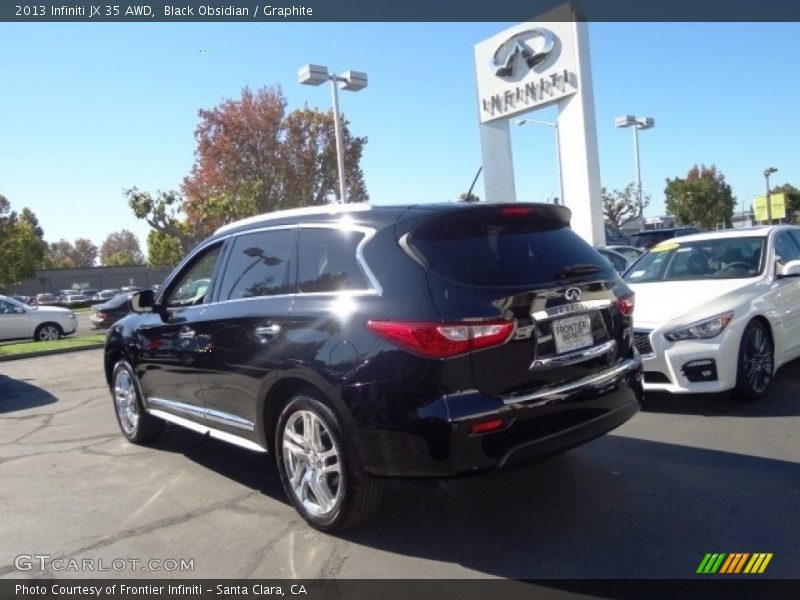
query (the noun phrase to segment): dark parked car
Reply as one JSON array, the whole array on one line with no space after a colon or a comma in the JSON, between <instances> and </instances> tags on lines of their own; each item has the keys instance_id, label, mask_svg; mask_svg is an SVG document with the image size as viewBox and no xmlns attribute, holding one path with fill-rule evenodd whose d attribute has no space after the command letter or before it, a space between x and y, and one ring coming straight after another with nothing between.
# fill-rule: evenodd
<instances>
[{"instance_id":1,"label":"dark parked car","mask_svg":"<svg viewBox=\"0 0 800 600\"><path fill-rule=\"evenodd\" d=\"M646 250L663 241L676 237L688 235L701 232L701 229L693 227L685 228L670 228L640 231L631 236L632 245Z\"/></svg>"},{"instance_id":2,"label":"dark parked car","mask_svg":"<svg viewBox=\"0 0 800 600\"><path fill-rule=\"evenodd\" d=\"M95 329L106 329L130 312L130 294L118 294L107 301L93 306L90 315L90 321Z\"/></svg>"},{"instance_id":3,"label":"dark parked car","mask_svg":"<svg viewBox=\"0 0 800 600\"><path fill-rule=\"evenodd\" d=\"M383 477L448 477L484 473L568 449L614 429L637 413L641 396L641 361L631 342L633 295L608 262L569 228L570 210L553 204L460 204L377 207L348 205L286 211L248 219L223 227L191 253L166 281L157 297L150 289L131 296L132 313L109 328L104 367L122 434L136 444L155 440L167 421L255 451L273 453L284 489L295 508L314 528L337 531L364 519L377 506Z\"/></svg>"},{"instance_id":4,"label":"dark parked car","mask_svg":"<svg viewBox=\"0 0 800 600\"><path fill-rule=\"evenodd\" d=\"M605 245L626 245L630 244L630 238L618 230L608 225L605 225Z\"/></svg>"},{"instance_id":5,"label":"dark parked car","mask_svg":"<svg viewBox=\"0 0 800 600\"><path fill-rule=\"evenodd\" d=\"M44 306L50 306L57 305L59 302L57 296L53 294L47 293L40 293L42 294L37 294L31 302L31 305Z\"/></svg>"},{"instance_id":6,"label":"dark parked car","mask_svg":"<svg viewBox=\"0 0 800 600\"><path fill-rule=\"evenodd\" d=\"M609 261L616 271L620 274L624 273L627 269L630 263L626 257L619 253L606 247L596 247L596 250L605 258Z\"/></svg>"}]
</instances>

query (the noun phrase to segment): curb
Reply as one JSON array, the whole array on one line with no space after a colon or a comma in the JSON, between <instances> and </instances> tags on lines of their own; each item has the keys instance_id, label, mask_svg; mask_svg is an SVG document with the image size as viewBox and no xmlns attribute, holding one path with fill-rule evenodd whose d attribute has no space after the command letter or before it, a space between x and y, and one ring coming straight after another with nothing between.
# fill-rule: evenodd
<instances>
[{"instance_id":1,"label":"curb","mask_svg":"<svg viewBox=\"0 0 800 600\"><path fill-rule=\"evenodd\" d=\"M45 350L7 356L0 356L0 362L39 357L48 355L69 353L87 350L101 349L105 347L105 343L97 343L94 344L70 348Z\"/></svg>"}]
</instances>

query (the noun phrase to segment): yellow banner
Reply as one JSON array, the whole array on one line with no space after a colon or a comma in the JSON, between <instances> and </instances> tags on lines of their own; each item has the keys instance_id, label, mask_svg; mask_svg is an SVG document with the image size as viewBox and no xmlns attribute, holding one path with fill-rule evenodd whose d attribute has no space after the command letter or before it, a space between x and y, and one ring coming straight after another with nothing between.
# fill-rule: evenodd
<instances>
[{"instance_id":1,"label":"yellow banner","mask_svg":"<svg viewBox=\"0 0 800 600\"><path fill-rule=\"evenodd\" d=\"M779 194L770 194L771 208L771 215L772 219L784 219L786 215L785 204L785 195L781 193ZM766 196L759 196L755 198L753 206L755 221L769 221L769 215L767 207Z\"/></svg>"}]
</instances>

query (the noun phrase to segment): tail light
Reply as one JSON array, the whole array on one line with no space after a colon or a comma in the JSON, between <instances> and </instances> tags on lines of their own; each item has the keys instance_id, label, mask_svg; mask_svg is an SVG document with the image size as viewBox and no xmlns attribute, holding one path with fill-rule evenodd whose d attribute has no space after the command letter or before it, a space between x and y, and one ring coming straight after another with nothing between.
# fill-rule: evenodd
<instances>
[{"instance_id":1,"label":"tail light","mask_svg":"<svg viewBox=\"0 0 800 600\"><path fill-rule=\"evenodd\" d=\"M630 316L633 314L635 305L635 294L632 292L619 298L617 302L617 305L621 313L625 316Z\"/></svg>"},{"instance_id":2,"label":"tail light","mask_svg":"<svg viewBox=\"0 0 800 600\"><path fill-rule=\"evenodd\" d=\"M424 356L436 358L448 358L473 351L503 344L508 340L514 328L513 322L503 320L474 323L443 323L383 321L368 321L367 326L370 331L381 337Z\"/></svg>"}]
</instances>

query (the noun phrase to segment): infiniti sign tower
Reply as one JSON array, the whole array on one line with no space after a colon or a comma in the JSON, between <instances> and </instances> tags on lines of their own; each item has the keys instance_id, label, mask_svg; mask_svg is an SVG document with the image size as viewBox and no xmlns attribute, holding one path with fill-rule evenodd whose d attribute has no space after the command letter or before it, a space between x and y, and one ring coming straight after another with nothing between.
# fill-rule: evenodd
<instances>
[{"instance_id":1,"label":"infiniti sign tower","mask_svg":"<svg viewBox=\"0 0 800 600\"><path fill-rule=\"evenodd\" d=\"M510 119L517 115L555 104L558 110L559 148L563 203L573 211L572 228L592 244L604 244L603 212L600 186L599 165L589 52L587 23L578 21L570 5L565 5L535 20L512 27L476 45L475 58L485 195L488 202L516 202L516 196L510 134Z\"/></svg>"}]
</instances>

